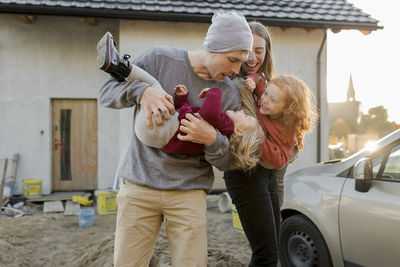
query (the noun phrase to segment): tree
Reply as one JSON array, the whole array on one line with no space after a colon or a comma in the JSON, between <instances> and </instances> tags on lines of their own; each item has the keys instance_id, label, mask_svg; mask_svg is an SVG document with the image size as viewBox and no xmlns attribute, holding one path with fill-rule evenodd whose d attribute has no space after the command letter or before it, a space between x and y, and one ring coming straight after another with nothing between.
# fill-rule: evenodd
<instances>
[{"instance_id":1,"label":"tree","mask_svg":"<svg viewBox=\"0 0 400 267\"><path fill-rule=\"evenodd\" d=\"M374 107L369 109L367 114L363 114L361 119L360 126L360 132L364 132L364 133L369 130L372 129L377 133L379 137L382 137L394 131L396 128L392 123L387 120L388 118L387 110L381 105L381 106Z\"/></svg>"}]
</instances>

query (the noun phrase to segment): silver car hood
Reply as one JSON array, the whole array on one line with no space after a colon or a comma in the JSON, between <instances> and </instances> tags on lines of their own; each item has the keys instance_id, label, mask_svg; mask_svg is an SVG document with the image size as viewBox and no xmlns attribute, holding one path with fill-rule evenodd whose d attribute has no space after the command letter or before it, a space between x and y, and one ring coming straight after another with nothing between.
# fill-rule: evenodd
<instances>
[{"instance_id":1,"label":"silver car hood","mask_svg":"<svg viewBox=\"0 0 400 267\"><path fill-rule=\"evenodd\" d=\"M327 176L335 176L339 174L355 164L359 160L363 157L365 157L381 149L391 143L399 139L400 139L400 130L397 130L379 140L375 144L375 148L372 150L367 149L363 149L349 157L339 160L334 160L326 162L318 163L304 168L294 172L287 175L287 178L293 177L304 176L318 176L322 175Z\"/></svg>"},{"instance_id":2,"label":"silver car hood","mask_svg":"<svg viewBox=\"0 0 400 267\"><path fill-rule=\"evenodd\" d=\"M340 160L334 160L326 162L320 163L315 164L304 168L294 172L287 175L288 178L294 176L322 176L320 175L329 176L335 176L339 174L355 164L360 158L364 157L370 153L369 151L364 151L363 153L359 153L355 158L354 156Z\"/></svg>"}]
</instances>

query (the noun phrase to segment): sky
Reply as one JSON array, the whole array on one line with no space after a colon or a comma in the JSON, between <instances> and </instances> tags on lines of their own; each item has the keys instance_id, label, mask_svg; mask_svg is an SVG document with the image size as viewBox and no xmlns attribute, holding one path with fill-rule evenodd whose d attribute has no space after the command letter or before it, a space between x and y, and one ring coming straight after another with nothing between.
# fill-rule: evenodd
<instances>
[{"instance_id":1,"label":"sky","mask_svg":"<svg viewBox=\"0 0 400 267\"><path fill-rule=\"evenodd\" d=\"M328 30L328 41L327 86L328 102L342 102L346 101L346 95L348 87L350 74L352 75L353 83L355 91L355 99L361 102L361 109L364 114L368 114L368 109L382 105L387 111L389 116L388 120L400 123L400 33L400 1L390 0L347 0L347 2L353 3L356 7L361 9L375 19L379 21L378 25L383 26L381 30L373 31L368 35L363 34L357 30L343 30L336 34Z\"/></svg>"}]
</instances>

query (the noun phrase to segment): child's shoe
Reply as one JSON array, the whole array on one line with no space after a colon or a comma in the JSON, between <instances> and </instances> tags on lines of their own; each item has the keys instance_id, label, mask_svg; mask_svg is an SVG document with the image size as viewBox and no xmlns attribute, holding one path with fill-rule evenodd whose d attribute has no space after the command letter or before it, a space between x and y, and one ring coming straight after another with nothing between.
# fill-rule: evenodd
<instances>
[{"instance_id":1,"label":"child's shoe","mask_svg":"<svg viewBox=\"0 0 400 267\"><path fill-rule=\"evenodd\" d=\"M107 32L98 43L97 48L98 55L97 59L100 69L106 72L111 74L111 76L115 78L119 81L124 81L126 77L130 74L131 70L131 66L129 60L130 56L126 54L122 57L119 54L115 47L115 44L111 33Z\"/></svg>"}]
</instances>

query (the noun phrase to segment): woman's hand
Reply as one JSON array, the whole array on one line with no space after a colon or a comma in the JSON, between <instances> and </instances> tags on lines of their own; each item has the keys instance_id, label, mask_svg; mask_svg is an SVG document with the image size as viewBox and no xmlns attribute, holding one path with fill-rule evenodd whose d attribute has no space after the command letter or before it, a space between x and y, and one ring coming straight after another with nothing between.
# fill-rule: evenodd
<instances>
[{"instance_id":1,"label":"woman's hand","mask_svg":"<svg viewBox=\"0 0 400 267\"><path fill-rule=\"evenodd\" d=\"M160 113L160 111L162 112L164 119L169 119L171 114L175 114L175 109L173 103L173 99L171 95L162 90L157 89L152 87L147 87L144 91L140 100L140 104L146 113L146 118L149 129L152 129L153 127L151 119L152 114L154 114L158 125L160 125L163 123L163 119Z\"/></svg>"},{"instance_id":2,"label":"woman's hand","mask_svg":"<svg viewBox=\"0 0 400 267\"><path fill-rule=\"evenodd\" d=\"M256 87L256 85L255 81L251 78L247 78L245 81L246 88L251 92L255 92L254 91Z\"/></svg>"},{"instance_id":3,"label":"woman's hand","mask_svg":"<svg viewBox=\"0 0 400 267\"><path fill-rule=\"evenodd\" d=\"M217 136L217 132L213 126L206 121L197 113L193 114L187 113L184 119L181 120L181 125L179 129L187 135L178 134L178 139L182 141L190 141L196 143L207 145L207 144L211 144L216 141Z\"/></svg>"}]
</instances>

